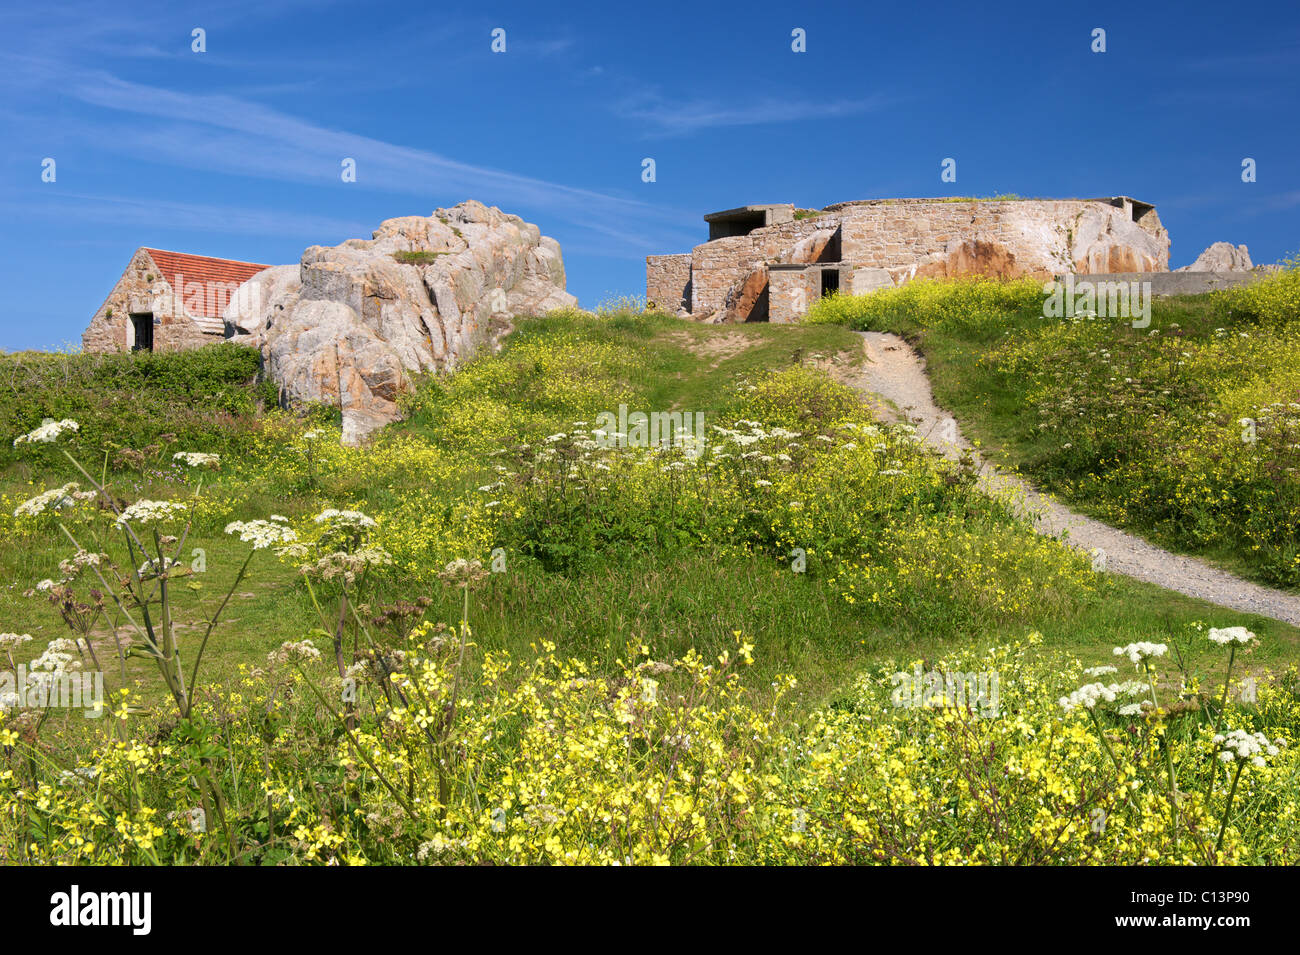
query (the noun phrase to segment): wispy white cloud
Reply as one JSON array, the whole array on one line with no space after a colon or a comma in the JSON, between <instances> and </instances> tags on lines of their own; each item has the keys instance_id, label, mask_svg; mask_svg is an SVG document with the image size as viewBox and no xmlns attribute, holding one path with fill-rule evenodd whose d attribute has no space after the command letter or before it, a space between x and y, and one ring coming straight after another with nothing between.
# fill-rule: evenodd
<instances>
[{"instance_id":1,"label":"wispy white cloud","mask_svg":"<svg viewBox=\"0 0 1300 955\"><path fill-rule=\"evenodd\" d=\"M1282 72L1294 78L1296 64L1300 57L1300 39L1273 37L1268 47L1244 52L1220 53L1212 52L1179 60L1171 60L1171 67L1192 72L1230 74L1239 81L1244 74Z\"/></svg>"},{"instance_id":2,"label":"wispy white cloud","mask_svg":"<svg viewBox=\"0 0 1300 955\"><path fill-rule=\"evenodd\" d=\"M340 189L359 188L421 197L428 208L473 197L511 211L525 210L601 233L601 243L627 249L677 247L693 238L695 214L637 199L580 188L504 169L464 162L442 153L331 128L244 97L220 93L195 93L127 80L102 70L64 71L61 84L64 95L91 108L86 115L69 115L59 126L61 136L163 166ZM347 157L356 161L357 183L345 185L340 178L342 160ZM28 116L25 122L38 127L41 118Z\"/></svg>"},{"instance_id":3,"label":"wispy white cloud","mask_svg":"<svg viewBox=\"0 0 1300 955\"><path fill-rule=\"evenodd\" d=\"M894 102L890 98L880 95L857 99L814 100L767 97L745 104L726 103L709 99L692 99L674 100L656 92L628 97L616 105L615 112L624 119L645 124L647 134L680 135L711 128L772 124L830 119L863 114L885 108Z\"/></svg>"},{"instance_id":4,"label":"wispy white cloud","mask_svg":"<svg viewBox=\"0 0 1300 955\"><path fill-rule=\"evenodd\" d=\"M32 216L133 230L142 235L141 244L148 244L148 234L171 230L220 234L285 236L311 243L335 244L349 238L369 238L376 224L334 217L264 208L252 208L161 199L75 193L49 192L16 199L0 199L0 209L8 216Z\"/></svg>"},{"instance_id":5,"label":"wispy white cloud","mask_svg":"<svg viewBox=\"0 0 1300 955\"><path fill-rule=\"evenodd\" d=\"M1300 207L1300 189L1286 192L1264 195L1240 204L1241 212L1247 216L1265 215L1289 211Z\"/></svg>"}]
</instances>

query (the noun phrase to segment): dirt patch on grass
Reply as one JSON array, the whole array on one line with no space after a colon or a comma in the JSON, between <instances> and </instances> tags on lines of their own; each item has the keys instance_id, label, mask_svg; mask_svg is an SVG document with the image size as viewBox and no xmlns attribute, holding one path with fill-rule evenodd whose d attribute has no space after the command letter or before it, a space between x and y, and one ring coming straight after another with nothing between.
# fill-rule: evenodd
<instances>
[{"instance_id":1,"label":"dirt patch on grass","mask_svg":"<svg viewBox=\"0 0 1300 955\"><path fill-rule=\"evenodd\" d=\"M743 333L734 331L718 334L698 335L683 331L673 331L668 334L668 340L697 356L711 361L710 368L715 369L724 361L753 347L758 343L754 337Z\"/></svg>"}]
</instances>

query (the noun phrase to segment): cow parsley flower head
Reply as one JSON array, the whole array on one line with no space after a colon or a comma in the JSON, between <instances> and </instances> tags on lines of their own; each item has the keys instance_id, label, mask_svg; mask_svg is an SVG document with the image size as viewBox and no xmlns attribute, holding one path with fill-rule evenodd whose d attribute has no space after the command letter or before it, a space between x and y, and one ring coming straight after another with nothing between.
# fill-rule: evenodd
<instances>
[{"instance_id":1,"label":"cow parsley flower head","mask_svg":"<svg viewBox=\"0 0 1300 955\"><path fill-rule=\"evenodd\" d=\"M71 506L76 498L75 493L79 488L78 483L72 482L57 488L53 488L25 501L14 510L13 516L18 517L22 516L35 517L51 509L59 509Z\"/></svg>"},{"instance_id":2,"label":"cow parsley flower head","mask_svg":"<svg viewBox=\"0 0 1300 955\"><path fill-rule=\"evenodd\" d=\"M61 560L59 564L60 572L64 575L65 581L73 579L80 575L88 567L97 567L101 565L108 555L87 551L80 549L72 558Z\"/></svg>"},{"instance_id":3,"label":"cow parsley flower head","mask_svg":"<svg viewBox=\"0 0 1300 955\"><path fill-rule=\"evenodd\" d=\"M1134 665L1139 665L1149 659L1162 656L1167 652L1167 645L1148 642L1135 642L1122 647L1114 648L1113 653L1117 656L1127 656Z\"/></svg>"},{"instance_id":4,"label":"cow parsley flower head","mask_svg":"<svg viewBox=\"0 0 1300 955\"><path fill-rule=\"evenodd\" d=\"M1236 626L1227 628L1211 628L1208 636L1211 641L1220 645L1227 645L1233 643L1246 644L1255 639L1255 634L1242 626Z\"/></svg>"},{"instance_id":5,"label":"cow parsley flower head","mask_svg":"<svg viewBox=\"0 0 1300 955\"><path fill-rule=\"evenodd\" d=\"M1131 703L1120 706L1117 712L1122 716L1142 716L1145 706L1152 705L1150 700L1144 700L1140 702Z\"/></svg>"},{"instance_id":6,"label":"cow parsley flower head","mask_svg":"<svg viewBox=\"0 0 1300 955\"><path fill-rule=\"evenodd\" d=\"M299 641L286 641L278 648L268 653L268 661L273 664L283 664L291 662L300 662L319 661L321 657L320 650L316 648L310 638Z\"/></svg>"},{"instance_id":7,"label":"cow parsley flower head","mask_svg":"<svg viewBox=\"0 0 1300 955\"><path fill-rule=\"evenodd\" d=\"M1251 733L1237 728L1215 736L1214 741L1220 748L1219 759L1226 763L1237 761L1249 761L1252 765L1262 768L1265 764L1265 757L1279 755L1279 746L1269 741L1265 735L1259 732Z\"/></svg>"},{"instance_id":8,"label":"cow parsley flower head","mask_svg":"<svg viewBox=\"0 0 1300 955\"><path fill-rule=\"evenodd\" d=\"M186 510L187 505L181 502L141 500L130 505L121 513L116 522L120 527L129 524L143 525L167 520L183 515Z\"/></svg>"},{"instance_id":9,"label":"cow parsley flower head","mask_svg":"<svg viewBox=\"0 0 1300 955\"><path fill-rule=\"evenodd\" d=\"M215 468L219 466L220 458L218 454L199 452L178 452L173 455L173 460L180 461L191 467L204 467Z\"/></svg>"},{"instance_id":10,"label":"cow parsley flower head","mask_svg":"<svg viewBox=\"0 0 1300 955\"><path fill-rule=\"evenodd\" d=\"M489 572L482 564L480 560L468 560L461 557L448 563L438 575L441 580L450 585L455 586L474 588L489 576Z\"/></svg>"},{"instance_id":11,"label":"cow parsley flower head","mask_svg":"<svg viewBox=\"0 0 1300 955\"><path fill-rule=\"evenodd\" d=\"M11 652L23 644L31 641L32 637L28 634L4 633L0 633L0 651L6 652Z\"/></svg>"},{"instance_id":12,"label":"cow parsley flower head","mask_svg":"<svg viewBox=\"0 0 1300 955\"><path fill-rule=\"evenodd\" d=\"M354 510L342 510L330 508L315 516L314 521L319 524L327 524L334 529L366 529L375 527L376 523L373 519L361 512Z\"/></svg>"},{"instance_id":13,"label":"cow parsley flower head","mask_svg":"<svg viewBox=\"0 0 1300 955\"><path fill-rule=\"evenodd\" d=\"M54 441L65 432L75 432L79 430L79 425L74 419L64 419L57 421L46 418L41 426L17 438L12 442L15 448L24 443L50 443Z\"/></svg>"},{"instance_id":14,"label":"cow parsley flower head","mask_svg":"<svg viewBox=\"0 0 1300 955\"><path fill-rule=\"evenodd\" d=\"M252 544L253 550L259 550L273 546L287 544L297 540L296 531L282 523L284 519L274 517L270 520L234 521L225 526L225 534L237 534L241 541Z\"/></svg>"},{"instance_id":15,"label":"cow parsley flower head","mask_svg":"<svg viewBox=\"0 0 1300 955\"><path fill-rule=\"evenodd\" d=\"M1084 675L1093 677L1117 673L1117 669L1112 666L1096 666L1084 670Z\"/></svg>"},{"instance_id":16,"label":"cow parsley flower head","mask_svg":"<svg viewBox=\"0 0 1300 955\"><path fill-rule=\"evenodd\" d=\"M352 552L336 551L323 555L313 562L301 565L299 569L304 575L317 577L323 580L340 580L347 586L352 586L358 578L373 568L392 564L392 556L380 548L372 547L365 547ZM294 543L276 550L282 556L298 556L302 554Z\"/></svg>"},{"instance_id":17,"label":"cow parsley flower head","mask_svg":"<svg viewBox=\"0 0 1300 955\"><path fill-rule=\"evenodd\" d=\"M137 571L137 576L142 579L160 576L168 570L174 567L180 566L180 562L172 558L147 558Z\"/></svg>"},{"instance_id":18,"label":"cow parsley flower head","mask_svg":"<svg viewBox=\"0 0 1300 955\"><path fill-rule=\"evenodd\" d=\"M1090 710L1094 709L1099 702L1112 702L1116 699L1118 688L1115 684L1107 685L1099 682L1085 685L1072 692L1069 696L1060 698L1059 703L1065 711L1069 712L1079 707Z\"/></svg>"},{"instance_id":19,"label":"cow parsley flower head","mask_svg":"<svg viewBox=\"0 0 1300 955\"><path fill-rule=\"evenodd\" d=\"M67 638L57 638L48 642L46 649L28 664L29 678L34 678L38 682L45 682L48 677L61 674L80 668L79 651L76 642Z\"/></svg>"}]
</instances>

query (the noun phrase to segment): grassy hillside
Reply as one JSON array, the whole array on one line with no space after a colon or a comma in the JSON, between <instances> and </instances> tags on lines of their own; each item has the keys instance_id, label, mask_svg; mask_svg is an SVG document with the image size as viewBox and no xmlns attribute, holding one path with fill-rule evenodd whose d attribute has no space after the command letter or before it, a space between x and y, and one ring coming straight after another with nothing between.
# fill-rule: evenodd
<instances>
[{"instance_id":1,"label":"grassy hillside","mask_svg":"<svg viewBox=\"0 0 1300 955\"><path fill-rule=\"evenodd\" d=\"M1207 628L1247 625L1259 638L1233 657L1233 678L1287 671L1300 633L1093 571L1080 555L1044 538L975 488L973 475L924 451L908 428L876 425L856 394L822 371L859 361L860 340L842 327L700 326L659 315L572 314L525 321L500 353L424 383L404 406L408 417L361 450L339 447L337 426L276 412L229 346L161 359L65 357L71 398L51 379L40 402L14 388L1 412L17 438L46 418L78 420L53 441L6 443L0 569L12 584L0 595L1 647L18 664L59 655L104 672L117 712L99 721L13 707L0 724L0 855L10 860L167 862L696 861L1291 861L1294 757L1283 753L1232 797L1203 752L1220 721L1289 736L1300 723L1293 695L1268 679L1248 711L1216 698L1230 662ZM1126 714L1061 710L1087 665L1116 663L1113 647L1159 639L1169 648ZM606 447L597 422L624 404L632 411L704 413L706 441L667 448ZM999 674L1002 696L946 706L900 704L891 674L913 668ZM1158 785L1166 751L1184 767L1188 799L1174 819ZM1178 701L1180 719L1141 715L1143 695ZM118 419L108 408L134 395L155 414ZM1100 807L1116 818L1105 838L1091 838L1087 820ZM228 419L194 410L219 394L232 404ZM1150 794L1126 795L1132 778L1151 780ZM1266 828L1256 820L1267 807L1282 823ZM991 802L976 776L1001 787Z\"/></svg>"},{"instance_id":2,"label":"grassy hillside","mask_svg":"<svg viewBox=\"0 0 1300 955\"><path fill-rule=\"evenodd\" d=\"M1162 546L1212 559L1258 581L1285 587L1300 586L1300 285L1300 269L1293 267L1258 285L1206 295L1156 299L1148 328L1121 318L1044 318L1042 289L1034 282L921 283L878 295L825 301L810 313L809 320L903 333L918 343L927 358L937 400L990 449L1063 500L1110 523L1137 531Z\"/></svg>"}]
</instances>

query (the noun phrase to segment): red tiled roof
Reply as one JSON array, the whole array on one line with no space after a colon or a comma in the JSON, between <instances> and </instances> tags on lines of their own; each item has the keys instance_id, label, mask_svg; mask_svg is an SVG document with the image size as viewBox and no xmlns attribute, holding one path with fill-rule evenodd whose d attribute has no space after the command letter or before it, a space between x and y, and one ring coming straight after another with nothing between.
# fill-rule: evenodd
<instances>
[{"instance_id":1,"label":"red tiled roof","mask_svg":"<svg viewBox=\"0 0 1300 955\"><path fill-rule=\"evenodd\" d=\"M267 265L149 248L143 249L153 259L163 277L172 287L173 292L184 301L188 312L197 319L219 319L226 303L241 283L271 266ZM205 290L203 295L186 294L185 286L198 282Z\"/></svg>"}]
</instances>

